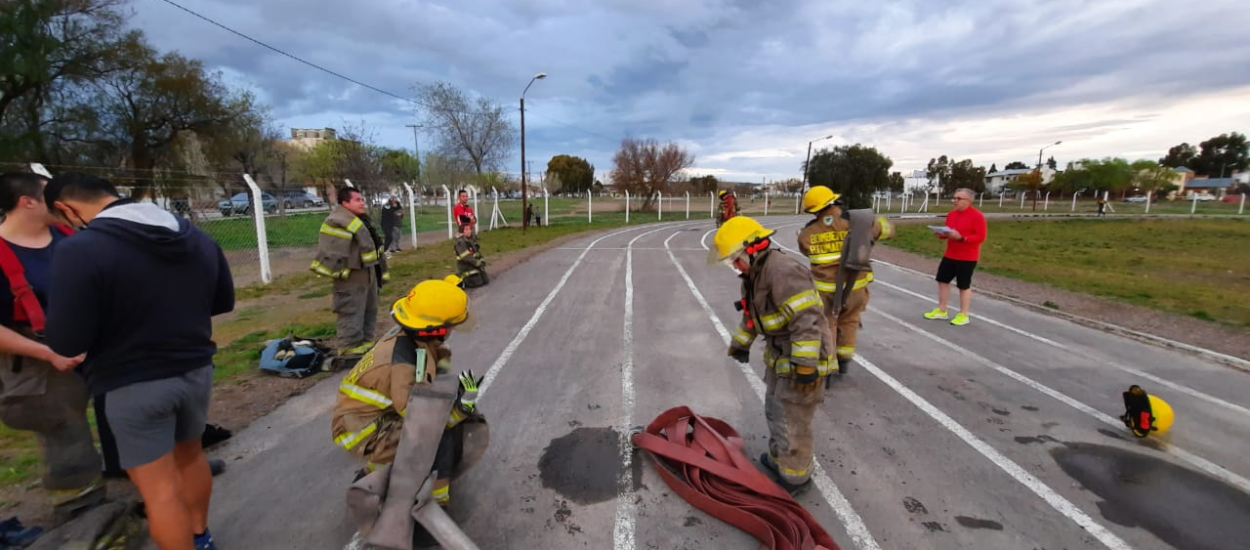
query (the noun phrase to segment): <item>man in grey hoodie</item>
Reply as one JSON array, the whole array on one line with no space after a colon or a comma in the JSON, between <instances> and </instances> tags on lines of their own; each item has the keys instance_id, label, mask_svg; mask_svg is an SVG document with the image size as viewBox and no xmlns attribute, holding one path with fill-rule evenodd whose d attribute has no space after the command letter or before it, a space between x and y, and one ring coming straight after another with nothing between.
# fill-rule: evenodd
<instances>
[{"instance_id":1,"label":"man in grey hoodie","mask_svg":"<svg viewBox=\"0 0 1250 550\"><path fill-rule=\"evenodd\" d=\"M117 445L120 462L145 501L152 540L163 550L215 549L206 524L213 477L201 443L211 391L213 343L211 317L234 309L233 281L224 254L213 240L189 222L152 204L123 200L108 181L79 173L55 177L44 190L47 207L81 231L58 246L52 261L46 341L51 350L69 357L87 354L79 368L92 395L104 395L108 420Z\"/></svg>"}]
</instances>

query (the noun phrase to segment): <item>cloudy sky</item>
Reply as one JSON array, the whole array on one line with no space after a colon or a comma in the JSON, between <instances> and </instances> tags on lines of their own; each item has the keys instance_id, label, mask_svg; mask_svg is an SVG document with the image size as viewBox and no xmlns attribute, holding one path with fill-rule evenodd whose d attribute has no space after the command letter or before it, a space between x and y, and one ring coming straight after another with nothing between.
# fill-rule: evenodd
<instances>
[{"instance_id":1,"label":"cloudy sky","mask_svg":"<svg viewBox=\"0 0 1250 550\"><path fill-rule=\"evenodd\" d=\"M527 154L537 172L552 155L564 153L586 157L605 175L622 136L677 140L696 155L695 171L744 182L798 177L809 140L833 136L817 145L862 143L876 146L903 171L922 168L930 157L945 154L999 167L1013 160L1036 163L1038 147L1061 139L1064 144L1048 149L1061 164L1084 157L1158 158L1180 141L1196 143L1221 132L1250 130L1250 4L1243 0L1096 0L850 0L439 0L174 0L190 9L303 58L396 94L409 96L414 84L444 80L503 102L516 114L517 97L537 71L550 74L527 93ZM365 122L382 145L412 148L413 105L353 85L257 46L159 0L133 0L133 21L157 47L196 57L261 95L284 127L334 127ZM519 172L519 150L506 169Z\"/></svg>"}]
</instances>

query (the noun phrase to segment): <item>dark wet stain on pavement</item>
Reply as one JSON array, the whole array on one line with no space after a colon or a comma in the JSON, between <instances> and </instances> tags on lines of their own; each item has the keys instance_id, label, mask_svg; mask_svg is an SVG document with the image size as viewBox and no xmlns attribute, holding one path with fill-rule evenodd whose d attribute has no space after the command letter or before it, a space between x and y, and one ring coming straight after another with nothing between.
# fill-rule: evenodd
<instances>
[{"instance_id":1,"label":"dark wet stain on pavement","mask_svg":"<svg viewBox=\"0 0 1250 550\"><path fill-rule=\"evenodd\" d=\"M616 496L621 463L620 452L620 438L616 431L610 428L579 427L566 435L553 440L543 453L538 464L543 487L553 490L573 502L584 505L606 501Z\"/></svg>"},{"instance_id":2,"label":"dark wet stain on pavement","mask_svg":"<svg viewBox=\"0 0 1250 550\"><path fill-rule=\"evenodd\" d=\"M1226 550L1245 549L1250 532L1250 496L1215 479L1145 454L1103 445L1074 443L1050 449L1050 453L1065 472L1087 489L1100 497L1099 507L1105 519L1116 524L1145 529L1173 547L1189 550Z\"/></svg>"},{"instance_id":3,"label":"dark wet stain on pavement","mask_svg":"<svg viewBox=\"0 0 1250 550\"><path fill-rule=\"evenodd\" d=\"M1047 435L1040 435L1035 437L1019 436L1014 438L1015 442L1019 444L1037 444L1049 442L1054 443L1059 443L1059 441L1052 437Z\"/></svg>"},{"instance_id":4,"label":"dark wet stain on pavement","mask_svg":"<svg viewBox=\"0 0 1250 550\"><path fill-rule=\"evenodd\" d=\"M1028 411L1035 412L1039 411L1039 408L1035 406L1025 405L1024 405L1020 407L1023 408L1021 409Z\"/></svg>"},{"instance_id":5,"label":"dark wet stain on pavement","mask_svg":"<svg viewBox=\"0 0 1250 550\"><path fill-rule=\"evenodd\" d=\"M910 513L915 514L928 514L928 511L924 504L912 497L908 496L903 501L904 508Z\"/></svg>"},{"instance_id":6,"label":"dark wet stain on pavement","mask_svg":"<svg viewBox=\"0 0 1250 550\"><path fill-rule=\"evenodd\" d=\"M924 522L922 524L925 529L930 532L947 532L946 526L938 522Z\"/></svg>"},{"instance_id":7,"label":"dark wet stain on pavement","mask_svg":"<svg viewBox=\"0 0 1250 550\"><path fill-rule=\"evenodd\" d=\"M1000 523L995 521L965 516L956 516L955 518L958 524L964 527L972 529L985 529L1001 531L1004 526Z\"/></svg>"},{"instance_id":8,"label":"dark wet stain on pavement","mask_svg":"<svg viewBox=\"0 0 1250 550\"><path fill-rule=\"evenodd\" d=\"M1003 409L996 408L992 408L991 411L995 414L1002 416L1008 416L1011 414L1010 411Z\"/></svg>"}]
</instances>

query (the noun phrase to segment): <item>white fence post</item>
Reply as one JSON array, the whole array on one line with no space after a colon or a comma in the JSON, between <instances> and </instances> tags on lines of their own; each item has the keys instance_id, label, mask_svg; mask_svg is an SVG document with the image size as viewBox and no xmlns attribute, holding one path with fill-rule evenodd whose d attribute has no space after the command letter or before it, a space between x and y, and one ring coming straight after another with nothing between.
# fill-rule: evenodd
<instances>
[{"instance_id":1,"label":"white fence post","mask_svg":"<svg viewBox=\"0 0 1250 550\"><path fill-rule=\"evenodd\" d=\"M354 184L352 183L350 179L346 179L345 177L346 186L349 188L355 188Z\"/></svg>"},{"instance_id":2,"label":"white fence post","mask_svg":"<svg viewBox=\"0 0 1250 550\"><path fill-rule=\"evenodd\" d=\"M542 225L546 226L550 226L549 209L549 191L543 186L544 204L544 212L543 223Z\"/></svg>"},{"instance_id":3,"label":"white fence post","mask_svg":"<svg viewBox=\"0 0 1250 550\"><path fill-rule=\"evenodd\" d=\"M593 223L593 192L588 190L588 223Z\"/></svg>"},{"instance_id":4,"label":"white fence post","mask_svg":"<svg viewBox=\"0 0 1250 550\"><path fill-rule=\"evenodd\" d=\"M686 199L686 219L690 219L690 194L688 191L685 193Z\"/></svg>"},{"instance_id":5,"label":"white fence post","mask_svg":"<svg viewBox=\"0 0 1250 550\"><path fill-rule=\"evenodd\" d=\"M886 199L887 204L886 211L889 212L892 208L892 198L893 192L888 190L887 195L887 201Z\"/></svg>"},{"instance_id":6,"label":"white fence post","mask_svg":"<svg viewBox=\"0 0 1250 550\"><path fill-rule=\"evenodd\" d=\"M441 185L447 197L446 209L447 211L447 222L448 240L454 240L453 231L453 203L450 189L445 185Z\"/></svg>"},{"instance_id":7,"label":"white fence post","mask_svg":"<svg viewBox=\"0 0 1250 550\"><path fill-rule=\"evenodd\" d=\"M657 219L662 220L663 201L663 197L662 192L657 192Z\"/></svg>"},{"instance_id":8,"label":"white fence post","mask_svg":"<svg viewBox=\"0 0 1250 550\"><path fill-rule=\"evenodd\" d=\"M254 206L251 208L255 223L258 251L258 255L261 281L265 284L272 282L272 277L268 247L266 226L264 216L264 208L261 190L248 173L243 176L251 192Z\"/></svg>"},{"instance_id":9,"label":"white fence post","mask_svg":"<svg viewBox=\"0 0 1250 550\"><path fill-rule=\"evenodd\" d=\"M709 217L715 219L715 211L716 195L713 191L710 195Z\"/></svg>"},{"instance_id":10,"label":"white fence post","mask_svg":"<svg viewBox=\"0 0 1250 550\"><path fill-rule=\"evenodd\" d=\"M630 216L630 195L627 189L625 192L626 205L625 206L625 223L628 224Z\"/></svg>"},{"instance_id":11,"label":"white fence post","mask_svg":"<svg viewBox=\"0 0 1250 550\"><path fill-rule=\"evenodd\" d=\"M1021 198L1020 209L1023 210L1026 198L1028 193L1026 192L1021 193Z\"/></svg>"},{"instance_id":12,"label":"white fence post","mask_svg":"<svg viewBox=\"0 0 1250 550\"><path fill-rule=\"evenodd\" d=\"M1048 211L1049 198L1050 192L1048 191L1045 196L1044 205L1044 211Z\"/></svg>"},{"instance_id":13,"label":"white fence post","mask_svg":"<svg viewBox=\"0 0 1250 550\"><path fill-rule=\"evenodd\" d=\"M472 195L473 207L475 214L480 217L479 201L478 200L479 191L476 186L473 186L471 191Z\"/></svg>"},{"instance_id":14,"label":"white fence post","mask_svg":"<svg viewBox=\"0 0 1250 550\"><path fill-rule=\"evenodd\" d=\"M768 216L770 198L768 193L766 190L765 194L764 211L764 216Z\"/></svg>"},{"instance_id":15,"label":"white fence post","mask_svg":"<svg viewBox=\"0 0 1250 550\"><path fill-rule=\"evenodd\" d=\"M1000 190L1000 199L999 208L1002 209L1003 205L1003 201L1005 197L1005 192L1004 190Z\"/></svg>"},{"instance_id":16,"label":"white fence post","mask_svg":"<svg viewBox=\"0 0 1250 550\"><path fill-rule=\"evenodd\" d=\"M415 211L415 202L414 191L411 185L403 181L403 185L406 189L408 194L409 202L411 237L412 247L417 249L417 227Z\"/></svg>"},{"instance_id":17,"label":"white fence post","mask_svg":"<svg viewBox=\"0 0 1250 550\"><path fill-rule=\"evenodd\" d=\"M1152 201L1152 197L1153 193L1148 193L1147 195L1147 199L1146 204L1145 213L1149 213Z\"/></svg>"},{"instance_id":18,"label":"white fence post","mask_svg":"<svg viewBox=\"0 0 1250 550\"><path fill-rule=\"evenodd\" d=\"M983 208L983 198L984 192L980 193L978 193L978 209Z\"/></svg>"},{"instance_id":19,"label":"white fence post","mask_svg":"<svg viewBox=\"0 0 1250 550\"><path fill-rule=\"evenodd\" d=\"M1242 192L1241 197L1240 204L1238 213L1239 215L1243 213L1244 211L1246 200L1246 193Z\"/></svg>"},{"instance_id":20,"label":"white fence post","mask_svg":"<svg viewBox=\"0 0 1250 550\"><path fill-rule=\"evenodd\" d=\"M795 211L795 215L799 215L802 199L802 192L796 194Z\"/></svg>"},{"instance_id":21,"label":"white fence post","mask_svg":"<svg viewBox=\"0 0 1250 550\"><path fill-rule=\"evenodd\" d=\"M1079 192L1074 192L1072 203L1071 212L1075 212L1075 210L1077 199Z\"/></svg>"},{"instance_id":22,"label":"white fence post","mask_svg":"<svg viewBox=\"0 0 1250 550\"><path fill-rule=\"evenodd\" d=\"M1191 214L1197 213L1196 212L1196 206L1198 199L1198 194L1194 192L1193 196L1191 208Z\"/></svg>"}]
</instances>

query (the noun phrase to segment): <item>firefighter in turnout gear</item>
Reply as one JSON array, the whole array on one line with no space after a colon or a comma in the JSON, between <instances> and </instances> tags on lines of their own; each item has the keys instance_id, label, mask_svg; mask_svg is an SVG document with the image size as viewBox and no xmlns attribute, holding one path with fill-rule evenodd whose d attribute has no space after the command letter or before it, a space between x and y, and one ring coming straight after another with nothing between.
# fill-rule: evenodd
<instances>
[{"instance_id":1,"label":"firefighter in turnout gear","mask_svg":"<svg viewBox=\"0 0 1250 550\"><path fill-rule=\"evenodd\" d=\"M873 280L873 272L866 262L844 262L844 248L851 239L850 232L862 230L853 226L849 212L844 210L840 195L823 186L815 186L808 190L803 199L804 210L816 217L798 233L798 250L808 258L814 283L822 298L831 334L835 336L838 373L845 375L854 356L861 316L869 301L869 285ZM880 239L887 239L893 236L893 225L882 216L871 220L869 245ZM844 285L841 295L837 293L839 283Z\"/></svg>"},{"instance_id":2,"label":"firefighter in turnout gear","mask_svg":"<svg viewBox=\"0 0 1250 550\"><path fill-rule=\"evenodd\" d=\"M486 263L482 256L477 239L474 235L472 225L465 224L460 227L460 235L457 239L454 246L457 264L457 276L463 279L463 288L474 288L486 285L490 282L485 269Z\"/></svg>"},{"instance_id":3,"label":"firefighter in turnout gear","mask_svg":"<svg viewBox=\"0 0 1250 550\"><path fill-rule=\"evenodd\" d=\"M366 470L394 461L402 432L410 393L415 384L432 384L435 377L450 373L452 352L445 342L452 328L468 321L468 296L459 286L460 280L453 275L444 279L423 281L394 303L391 314L397 324L373 349L366 353L340 384L331 425L335 445L367 461ZM441 506L450 500L449 484L459 460L466 422L485 422L475 407L477 392L482 380L469 371L460 373L459 395L446 420L446 428L439 444L434 466L439 472L432 495Z\"/></svg>"},{"instance_id":4,"label":"firefighter in turnout gear","mask_svg":"<svg viewBox=\"0 0 1250 550\"><path fill-rule=\"evenodd\" d=\"M722 189L717 192L720 203L720 210L717 217L717 227L720 227L726 221L738 215L738 211L736 203L736 198L732 191Z\"/></svg>"},{"instance_id":5,"label":"firefighter in turnout gear","mask_svg":"<svg viewBox=\"0 0 1250 550\"><path fill-rule=\"evenodd\" d=\"M824 400L824 391L818 388L834 360L833 338L822 312L822 301L814 286L808 268L796 259L771 248L770 237L775 231L765 229L751 217L739 216L727 220L715 234L713 247L709 252L709 263L719 262L732 266L742 280L742 299L734 305L744 316L733 332L729 355L740 362L748 363L750 347L757 336L763 336L766 391L765 414L769 428L769 452L761 456L761 462L775 477L781 486L794 495L809 488L813 456L812 420L815 408Z\"/></svg>"},{"instance_id":6,"label":"firefighter in turnout gear","mask_svg":"<svg viewBox=\"0 0 1250 550\"><path fill-rule=\"evenodd\" d=\"M373 346L377 313L378 290L389 279L383 243L365 211L365 202L360 192L352 187L338 190L338 202L321 226L316 257L310 266L310 271L333 280L332 310L337 314L337 337L336 348L340 355L360 355Z\"/></svg>"}]
</instances>

